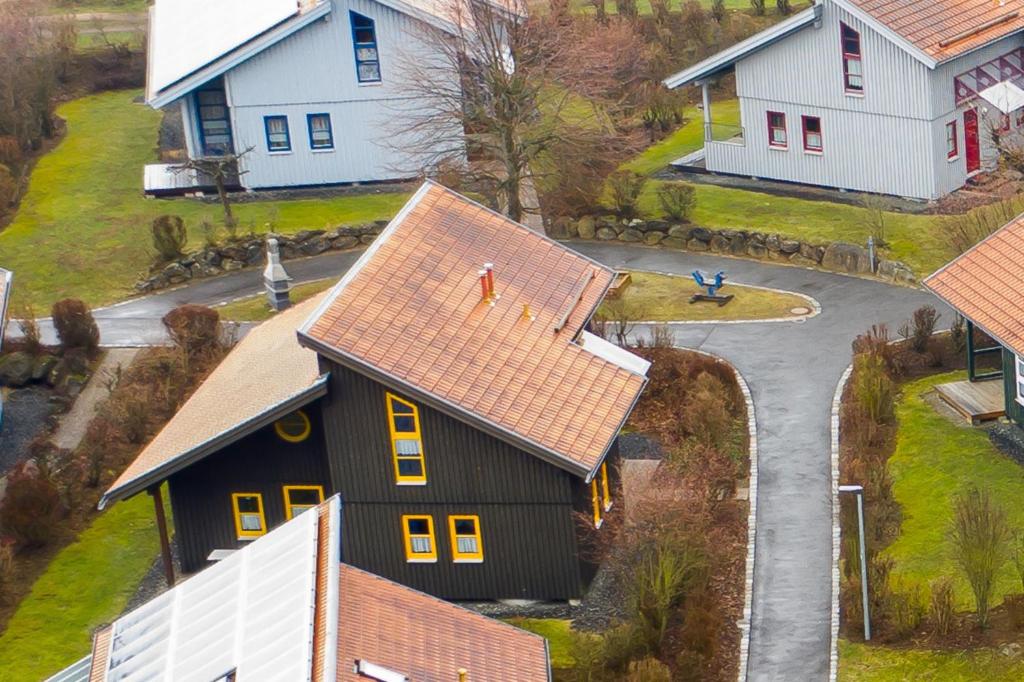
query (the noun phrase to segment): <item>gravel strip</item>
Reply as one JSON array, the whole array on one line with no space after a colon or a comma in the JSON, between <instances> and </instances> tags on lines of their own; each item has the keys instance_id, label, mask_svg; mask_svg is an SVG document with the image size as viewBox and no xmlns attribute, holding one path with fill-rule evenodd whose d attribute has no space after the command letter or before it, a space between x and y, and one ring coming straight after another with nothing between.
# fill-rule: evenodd
<instances>
[{"instance_id":1,"label":"gravel strip","mask_svg":"<svg viewBox=\"0 0 1024 682\"><path fill-rule=\"evenodd\" d=\"M5 475L19 462L27 457L29 444L43 429L52 410L49 401L52 391L46 388L34 386L10 391L4 400L2 424L0 424L0 476Z\"/></svg>"}]
</instances>

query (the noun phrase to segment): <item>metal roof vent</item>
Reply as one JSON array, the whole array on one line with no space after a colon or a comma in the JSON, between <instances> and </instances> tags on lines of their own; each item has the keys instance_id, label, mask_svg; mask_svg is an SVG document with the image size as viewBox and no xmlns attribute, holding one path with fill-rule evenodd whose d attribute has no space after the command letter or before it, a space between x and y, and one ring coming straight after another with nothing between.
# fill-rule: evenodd
<instances>
[{"instance_id":1,"label":"metal roof vent","mask_svg":"<svg viewBox=\"0 0 1024 682\"><path fill-rule=\"evenodd\" d=\"M368 678L382 682L408 682L409 678L402 674L388 669L376 664L366 661L360 660L356 660L354 670L358 674Z\"/></svg>"}]
</instances>

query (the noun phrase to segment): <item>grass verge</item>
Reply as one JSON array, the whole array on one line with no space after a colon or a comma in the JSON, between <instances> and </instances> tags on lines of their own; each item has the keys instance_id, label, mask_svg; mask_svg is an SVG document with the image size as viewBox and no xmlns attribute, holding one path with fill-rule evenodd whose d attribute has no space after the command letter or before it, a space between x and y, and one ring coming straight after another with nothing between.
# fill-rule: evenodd
<instances>
[{"instance_id":1,"label":"grass verge","mask_svg":"<svg viewBox=\"0 0 1024 682\"><path fill-rule=\"evenodd\" d=\"M703 112L696 107L688 107L683 111L686 122L670 135L649 147L633 159L622 166L623 170L629 170L645 175L650 175L665 168L672 162L703 147L704 137ZM739 104L737 99L712 102L711 109L716 123L739 125Z\"/></svg>"},{"instance_id":2,"label":"grass verge","mask_svg":"<svg viewBox=\"0 0 1024 682\"><path fill-rule=\"evenodd\" d=\"M264 321L277 314L269 305L264 294L259 294L254 296L235 301L216 308L223 320L239 322L253 322ZM291 292L291 300L293 304L298 304L336 284L336 277L295 285Z\"/></svg>"},{"instance_id":3,"label":"grass verge","mask_svg":"<svg viewBox=\"0 0 1024 682\"><path fill-rule=\"evenodd\" d=\"M893 482L893 493L903 512L900 536L884 551L895 559L895 574L925 586L940 575L954 577L957 602L961 609L974 610L969 586L954 563L948 533L952 519L955 495L971 485L990 490L993 498L1005 508L1012 526L1024 530L1024 470L992 446L983 430L955 424L938 414L925 398L935 385L966 378L963 372L936 375L907 384L897 407L898 430L895 451L888 463ZM1001 570L993 594L993 606L998 605L1005 594L1020 592L1020 582L1012 564L1008 562Z\"/></svg>"},{"instance_id":4,"label":"grass verge","mask_svg":"<svg viewBox=\"0 0 1024 682\"><path fill-rule=\"evenodd\" d=\"M126 502L119 503L100 515L76 540L58 553L13 615L0 639L0 682L44 679L90 652L92 631L98 626L111 621L121 613L160 551L150 498L142 495Z\"/></svg>"},{"instance_id":5,"label":"grass verge","mask_svg":"<svg viewBox=\"0 0 1024 682\"><path fill-rule=\"evenodd\" d=\"M706 293L690 277L643 272L631 272L632 283L625 288L619 301L631 319L653 321L752 320L794 317L790 310L794 308L811 308L811 303L807 299L799 295L739 285L727 284L722 291L723 295L733 294L735 299L721 307L713 303L689 303L690 296L697 293ZM599 313L610 319L617 318L616 302L601 305Z\"/></svg>"},{"instance_id":6,"label":"grass verge","mask_svg":"<svg viewBox=\"0 0 1024 682\"><path fill-rule=\"evenodd\" d=\"M996 650L986 649L962 652L958 651L946 651L897 649L880 646L871 646L839 640L840 665L838 677L839 682L952 682L1010 680L1024 679L1024 660L1005 656Z\"/></svg>"},{"instance_id":7,"label":"grass verge","mask_svg":"<svg viewBox=\"0 0 1024 682\"><path fill-rule=\"evenodd\" d=\"M512 618L507 620L508 623L522 629L544 637L548 640L549 652L552 668L561 669L571 668L576 664L572 654L571 621L559 619Z\"/></svg>"},{"instance_id":8,"label":"grass verge","mask_svg":"<svg viewBox=\"0 0 1024 682\"><path fill-rule=\"evenodd\" d=\"M14 272L18 282L14 295L36 306L39 314L46 312L55 300L73 295L95 305L108 304L131 295L133 285L153 261L149 223L158 215L169 213L182 216L190 230L192 244L197 247L202 239L198 226L203 218L220 221L219 207L189 199L147 200L142 195L141 183L144 164L156 161L155 147L161 115L135 100L139 91L114 91L74 100L61 106L56 113L67 121L67 137L50 153L41 158L32 174L29 188L12 223L0 232L0 263ZM286 233L332 225L387 219L394 215L408 197L403 193L337 196L332 198L243 203L235 207L242 229L263 232L270 228Z\"/></svg>"}]
</instances>

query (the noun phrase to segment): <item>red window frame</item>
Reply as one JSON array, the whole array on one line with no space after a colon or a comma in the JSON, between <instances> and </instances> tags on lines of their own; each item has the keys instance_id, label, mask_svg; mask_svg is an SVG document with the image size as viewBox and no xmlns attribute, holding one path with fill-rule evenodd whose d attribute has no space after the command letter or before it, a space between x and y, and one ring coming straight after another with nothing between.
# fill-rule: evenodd
<instances>
[{"instance_id":1,"label":"red window frame","mask_svg":"<svg viewBox=\"0 0 1024 682\"><path fill-rule=\"evenodd\" d=\"M864 90L864 81L860 34L845 23L840 22L840 39L843 65L844 87L845 92L855 94L862 94ZM854 62L858 64L858 73L851 73L851 66ZM852 83L851 77L859 79L859 84Z\"/></svg>"},{"instance_id":2,"label":"red window frame","mask_svg":"<svg viewBox=\"0 0 1024 682\"><path fill-rule=\"evenodd\" d=\"M958 129L956 120L951 122L947 123L946 128L947 156L948 159L952 159L957 158L959 154L958 139Z\"/></svg>"},{"instance_id":3,"label":"red window frame","mask_svg":"<svg viewBox=\"0 0 1024 682\"><path fill-rule=\"evenodd\" d=\"M823 135L821 121L821 117L802 115L802 121L803 147L805 151L817 153L823 153ZM817 146L810 146L808 138L808 123L811 121L817 121L817 131L813 131L818 135L819 143Z\"/></svg>"},{"instance_id":4,"label":"red window frame","mask_svg":"<svg viewBox=\"0 0 1024 682\"><path fill-rule=\"evenodd\" d=\"M769 146L780 149L788 149L788 133L786 123L786 116L784 112L768 111L767 114L768 140ZM773 133L777 130L781 130L783 135L783 142L777 142ZM773 117L779 117L780 121L777 126L773 121Z\"/></svg>"}]
</instances>

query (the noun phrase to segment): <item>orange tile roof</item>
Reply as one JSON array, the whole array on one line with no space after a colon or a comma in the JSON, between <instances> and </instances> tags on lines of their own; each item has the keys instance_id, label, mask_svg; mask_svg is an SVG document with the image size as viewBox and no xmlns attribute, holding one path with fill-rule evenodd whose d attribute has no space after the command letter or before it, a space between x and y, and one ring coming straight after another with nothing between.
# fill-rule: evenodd
<instances>
[{"instance_id":1,"label":"orange tile roof","mask_svg":"<svg viewBox=\"0 0 1024 682\"><path fill-rule=\"evenodd\" d=\"M115 497L126 497L137 492L134 488L142 481L156 482L166 477L168 467L295 398L300 397L318 385L320 377L316 353L299 345L295 335L296 326L323 300L325 294L321 294L280 314L250 331L217 367L105 493L101 505Z\"/></svg>"},{"instance_id":2,"label":"orange tile roof","mask_svg":"<svg viewBox=\"0 0 1024 682\"><path fill-rule=\"evenodd\" d=\"M382 666L417 682L457 682L459 669L466 669L468 682L546 682L549 678L547 647L543 638L350 566L342 564L340 575L340 602L337 679L342 682L366 682L366 678L353 671L357 660Z\"/></svg>"},{"instance_id":3,"label":"orange tile roof","mask_svg":"<svg viewBox=\"0 0 1024 682\"><path fill-rule=\"evenodd\" d=\"M299 332L324 354L451 413L494 428L497 434L578 474L589 474L598 466L644 386L647 379L585 349L573 340L605 295L614 271L434 183L426 183L332 292L330 297ZM485 263L493 263L498 299L493 306L482 300L478 272ZM535 319L524 318L524 305Z\"/></svg>"},{"instance_id":4,"label":"orange tile roof","mask_svg":"<svg viewBox=\"0 0 1024 682\"><path fill-rule=\"evenodd\" d=\"M939 62L956 57L999 38L1024 29L1024 1L1010 0L1004 4L993 0L847 0L854 6L859 8Z\"/></svg>"},{"instance_id":5,"label":"orange tile roof","mask_svg":"<svg viewBox=\"0 0 1024 682\"><path fill-rule=\"evenodd\" d=\"M924 285L1001 343L1020 355L1024 355L1024 215L1018 217L979 244L926 279Z\"/></svg>"}]
</instances>

